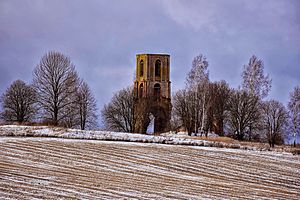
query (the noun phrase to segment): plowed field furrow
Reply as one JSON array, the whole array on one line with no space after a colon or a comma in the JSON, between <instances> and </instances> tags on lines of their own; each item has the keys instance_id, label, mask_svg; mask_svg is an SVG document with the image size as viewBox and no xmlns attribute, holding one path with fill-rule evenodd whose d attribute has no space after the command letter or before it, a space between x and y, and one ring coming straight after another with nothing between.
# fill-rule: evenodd
<instances>
[{"instance_id":1,"label":"plowed field furrow","mask_svg":"<svg viewBox=\"0 0 300 200\"><path fill-rule=\"evenodd\" d=\"M59 191L63 194L67 194L70 198L70 196L74 197L74 195L81 194L79 195L84 196L87 198L94 198L94 196L104 195L104 194L113 196L114 192L108 193L107 192L97 188L95 186L89 187L88 185L89 181L85 184L84 180L80 179L81 181L80 183L76 182L68 182L57 180L53 182L46 187L47 191L57 191L51 195L55 195L58 190ZM28 187L32 187L32 183L27 183L33 180L35 184L40 179L36 177L24 176L14 173L9 174L8 172L5 176L15 176L14 181L9 178L7 178L8 180L20 185L17 187L25 187L26 184ZM36 188L40 191L43 188L41 184L40 186Z\"/></svg>"},{"instance_id":2,"label":"plowed field furrow","mask_svg":"<svg viewBox=\"0 0 300 200\"><path fill-rule=\"evenodd\" d=\"M261 152L197 147L151 144L96 141L47 138L0 138L0 198L7 199L30 199L34 198L45 199L130 199L134 198L141 199L250 199L299 199L300 193L300 157L291 155L268 152Z\"/></svg>"}]
</instances>

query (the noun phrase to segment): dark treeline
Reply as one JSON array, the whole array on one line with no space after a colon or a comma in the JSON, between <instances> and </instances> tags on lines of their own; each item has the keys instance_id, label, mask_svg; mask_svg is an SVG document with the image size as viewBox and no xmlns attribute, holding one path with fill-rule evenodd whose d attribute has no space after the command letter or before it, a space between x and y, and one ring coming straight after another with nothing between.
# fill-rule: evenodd
<instances>
[{"instance_id":1,"label":"dark treeline","mask_svg":"<svg viewBox=\"0 0 300 200\"><path fill-rule=\"evenodd\" d=\"M97 127L96 102L87 83L80 79L70 59L61 53L57 52L49 52L41 58L40 62L35 68L33 72L33 80L31 85L27 84L21 80L17 80L12 83L1 97L2 110L1 117L6 122L11 123L15 122L22 123L28 122L33 123L43 124L73 128L78 128L82 129L93 128Z\"/></svg>"},{"instance_id":2,"label":"dark treeline","mask_svg":"<svg viewBox=\"0 0 300 200\"><path fill-rule=\"evenodd\" d=\"M204 55L194 57L191 68L186 77L185 87L173 93L172 102L172 108L171 127L172 131L186 130L189 135L195 134L206 137L209 132L213 132L221 136L229 136L238 140L267 142L272 146L283 143L286 134L292 134L294 138L294 144L296 144L296 136L300 131L300 87L296 86L290 94L290 99L287 107L273 99L265 100L271 90L272 82L270 77L264 74L264 62L255 56L251 57L245 66L241 76L242 84L237 89L231 88L225 80L212 82L209 77L209 63ZM28 122L84 129L91 129L97 127L96 101L87 83L80 79L73 64L68 57L58 52L50 52L43 56L33 72L33 79L32 84L27 84L21 80L14 81L0 98L2 108L1 119L9 123L17 122L22 123ZM129 132L135 132L135 123L140 115L134 107L135 99L132 86L123 89L116 93L108 104L104 106L101 112L103 124L106 130Z\"/></svg>"},{"instance_id":3,"label":"dark treeline","mask_svg":"<svg viewBox=\"0 0 300 200\"><path fill-rule=\"evenodd\" d=\"M276 144L282 144L286 135L292 133L294 137L294 143L296 143L296 136L300 131L300 87L296 86L290 94L290 100L287 108L281 103L273 99L269 100L265 100L271 89L272 81L269 76L264 74L264 65L263 61L255 56L250 57L248 64L244 65L244 69L241 76L242 80L242 84L236 89L230 87L228 83L224 80L213 82L209 80L209 63L205 57L201 54L194 58L191 69L187 75L185 87L173 93L172 102L172 112L171 127L172 131L177 131L183 129L187 131L189 135L195 134L206 137L209 132L213 132L221 136L225 135L243 141L253 141L268 142L272 147ZM104 126L108 130L115 131L134 132L133 128L139 113L135 113L133 88L129 87L114 94L112 99L102 110L102 118Z\"/></svg>"}]
</instances>

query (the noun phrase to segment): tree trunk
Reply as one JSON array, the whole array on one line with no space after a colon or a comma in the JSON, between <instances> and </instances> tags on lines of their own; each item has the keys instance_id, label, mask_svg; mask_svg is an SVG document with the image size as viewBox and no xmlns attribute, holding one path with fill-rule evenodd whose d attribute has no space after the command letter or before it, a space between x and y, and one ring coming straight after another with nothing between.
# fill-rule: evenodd
<instances>
[{"instance_id":1,"label":"tree trunk","mask_svg":"<svg viewBox=\"0 0 300 200\"><path fill-rule=\"evenodd\" d=\"M296 131L295 129L294 136L294 147L296 147Z\"/></svg>"}]
</instances>

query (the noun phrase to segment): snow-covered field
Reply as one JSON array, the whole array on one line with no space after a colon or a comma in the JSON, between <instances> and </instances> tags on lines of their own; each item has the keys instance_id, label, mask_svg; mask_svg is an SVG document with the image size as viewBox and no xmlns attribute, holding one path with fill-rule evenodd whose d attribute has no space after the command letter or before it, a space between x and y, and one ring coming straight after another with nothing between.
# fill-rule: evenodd
<instances>
[{"instance_id":1,"label":"snow-covered field","mask_svg":"<svg viewBox=\"0 0 300 200\"><path fill-rule=\"evenodd\" d=\"M276 152L207 147L198 146L172 145L149 143L73 139L41 137L18 137L2 136L0 140L0 198L7 199L122 199L136 198L141 199L300 199L300 156L282 152ZM24 131L23 128L14 127L15 134L21 135L20 131ZM44 129L44 133L50 134L51 130Z\"/></svg>"},{"instance_id":2,"label":"snow-covered field","mask_svg":"<svg viewBox=\"0 0 300 200\"><path fill-rule=\"evenodd\" d=\"M150 143L154 143L176 145L204 146L211 147L219 147L239 149L254 150L267 150L269 145L252 146L246 145L242 145L239 143L227 143L215 141L199 140L198 137L188 137L187 134L177 134L165 133L160 136L154 135L137 134L129 133L114 132L104 131L84 131L73 129L67 129L58 127L36 126L27 126L8 125L4 126L0 126L0 136L19 136L44 137L51 137L73 139L90 139L94 140L117 141L135 142Z\"/></svg>"}]
</instances>

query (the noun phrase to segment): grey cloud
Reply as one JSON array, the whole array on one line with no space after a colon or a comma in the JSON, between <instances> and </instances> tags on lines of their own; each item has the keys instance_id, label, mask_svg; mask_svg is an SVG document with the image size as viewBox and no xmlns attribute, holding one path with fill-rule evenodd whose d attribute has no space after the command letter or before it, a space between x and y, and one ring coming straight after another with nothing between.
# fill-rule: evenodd
<instances>
[{"instance_id":1,"label":"grey cloud","mask_svg":"<svg viewBox=\"0 0 300 200\"><path fill-rule=\"evenodd\" d=\"M206 55L210 64L210 75L212 80L226 79L232 87L237 87L241 81L240 75L244 66L253 53L264 60L266 70L273 77L273 88L270 97L278 99L286 103L288 96L295 84L300 85L299 75L300 55L299 4L297 0L281 1L261 1L257 0L251 1L230 0L200 1L140 1L136 0L110 1L89 0L85 1L75 0L25 0L21 1L13 0L1 0L0 5L0 92L3 93L7 86L14 80L20 78L30 82L32 70L46 52L50 50L57 50L69 56L75 65L81 77L85 79L92 88L101 110L104 103L108 102L114 92L132 83L135 66L135 53L169 53L171 57L171 74L173 91L184 86L185 75L190 68L193 57L200 53Z\"/></svg>"}]
</instances>

